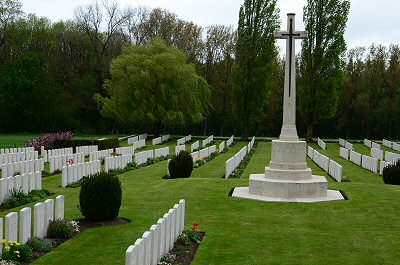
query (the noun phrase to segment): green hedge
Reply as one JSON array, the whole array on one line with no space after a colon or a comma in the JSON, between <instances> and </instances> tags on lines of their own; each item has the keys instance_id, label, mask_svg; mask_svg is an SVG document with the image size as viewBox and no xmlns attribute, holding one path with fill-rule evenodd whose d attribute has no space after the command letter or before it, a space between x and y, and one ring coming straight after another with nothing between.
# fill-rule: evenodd
<instances>
[{"instance_id":1,"label":"green hedge","mask_svg":"<svg viewBox=\"0 0 400 265\"><path fill-rule=\"evenodd\" d=\"M69 140L57 140L54 145L56 149L63 148L68 148L72 147L74 148L74 152L76 152L76 147L80 146L84 146L97 145L99 149L100 150L113 149L119 147L120 147L119 142L117 138L110 138L112 139L98 140L73 140L75 139Z\"/></svg>"},{"instance_id":2,"label":"green hedge","mask_svg":"<svg viewBox=\"0 0 400 265\"><path fill-rule=\"evenodd\" d=\"M383 169L383 180L385 184L400 185L400 163L396 163L395 165L391 165Z\"/></svg>"}]
</instances>

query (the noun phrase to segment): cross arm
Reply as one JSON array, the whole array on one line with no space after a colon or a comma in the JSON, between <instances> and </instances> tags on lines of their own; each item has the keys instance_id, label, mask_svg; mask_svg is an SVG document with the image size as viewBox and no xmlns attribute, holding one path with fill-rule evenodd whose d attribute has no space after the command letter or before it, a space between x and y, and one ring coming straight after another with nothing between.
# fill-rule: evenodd
<instances>
[{"instance_id":1,"label":"cross arm","mask_svg":"<svg viewBox=\"0 0 400 265\"><path fill-rule=\"evenodd\" d=\"M295 35L294 38L297 39L306 39L308 35L308 32L306 31L297 31L299 32L294 32L298 34L299 35Z\"/></svg>"},{"instance_id":2,"label":"cross arm","mask_svg":"<svg viewBox=\"0 0 400 265\"><path fill-rule=\"evenodd\" d=\"M287 35L290 33L287 31L278 31L276 32L275 33L275 38L278 39L287 39L288 37Z\"/></svg>"}]
</instances>

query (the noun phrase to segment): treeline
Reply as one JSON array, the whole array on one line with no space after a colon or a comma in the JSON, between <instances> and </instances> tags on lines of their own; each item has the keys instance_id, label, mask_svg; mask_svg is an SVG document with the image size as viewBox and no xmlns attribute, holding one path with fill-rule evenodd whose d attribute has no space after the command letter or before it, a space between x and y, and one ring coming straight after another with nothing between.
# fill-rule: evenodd
<instances>
[{"instance_id":1,"label":"treeline","mask_svg":"<svg viewBox=\"0 0 400 265\"><path fill-rule=\"evenodd\" d=\"M206 80L212 91L211 107L205 120L198 124L176 124L162 129L169 133L182 133L226 135L242 133L244 124L249 135L268 136L278 136L282 122L282 102L284 78L284 62L276 50L267 68L269 75L265 88L266 93L260 94L262 106L259 114L247 124L241 122L240 109L234 110L233 75L237 52L238 32L233 26L213 25L203 28L191 22L182 20L168 10L141 8L122 8L106 1L78 7L73 19L54 23L46 18L23 14L20 3L16 0L0 1L3 10L0 14L0 132L47 132L65 130L88 133L107 133L152 132L154 128L145 122L126 124L115 119L102 117L94 95L109 96L104 85L106 80L111 78L110 65L113 60L122 54L123 47L130 45L148 45L155 36L185 52L187 61L195 66L196 72ZM388 137L399 137L399 88L400 84L399 47L392 44L389 50L382 46L372 46L368 51L364 48L353 49L348 52L346 65L340 73L343 79L342 85L325 99L330 105L331 115L322 116L312 121L315 135L322 137ZM305 136L309 122L304 117L304 111L298 110L298 129L300 136ZM246 114L251 115L250 108Z\"/></svg>"}]
</instances>

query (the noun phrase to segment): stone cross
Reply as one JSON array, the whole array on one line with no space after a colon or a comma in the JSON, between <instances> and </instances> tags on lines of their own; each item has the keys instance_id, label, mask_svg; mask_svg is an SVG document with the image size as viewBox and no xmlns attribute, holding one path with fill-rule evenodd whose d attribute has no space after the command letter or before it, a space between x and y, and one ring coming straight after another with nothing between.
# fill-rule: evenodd
<instances>
[{"instance_id":1,"label":"stone cross","mask_svg":"<svg viewBox=\"0 0 400 265\"><path fill-rule=\"evenodd\" d=\"M289 12L288 16L287 31L280 31L276 32L275 37L278 39L286 39L286 51L285 74L284 94L283 115L283 124L280 137L280 140L289 141L299 141L296 126L296 82L295 49L295 39L307 39L307 32L303 31L295 31L295 14Z\"/></svg>"}]
</instances>

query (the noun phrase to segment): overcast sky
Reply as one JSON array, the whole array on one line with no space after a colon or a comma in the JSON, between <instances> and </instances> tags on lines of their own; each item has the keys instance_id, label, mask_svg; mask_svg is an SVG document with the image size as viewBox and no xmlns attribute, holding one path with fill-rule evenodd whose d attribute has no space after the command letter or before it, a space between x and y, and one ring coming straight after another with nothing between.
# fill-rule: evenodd
<instances>
[{"instance_id":1,"label":"overcast sky","mask_svg":"<svg viewBox=\"0 0 400 265\"><path fill-rule=\"evenodd\" d=\"M400 44L400 23L397 21L400 8L400 0L351 0L351 6L347 30L345 36L349 48L357 46L369 46L373 43L386 45L395 44ZM212 24L237 25L239 9L244 0L116 0L123 7L129 5L133 7L140 6L146 6L151 8L160 7L176 13L181 19L192 21L204 27ZM53 22L73 18L74 11L77 6L93 3L93 0L19 0L23 5L23 9L25 13L35 13L40 16L44 16L50 18ZM282 22L282 28L286 28L286 13L297 13L296 26L298 30L303 30L302 13L306 0L277 0ZM279 46L283 45L281 40Z\"/></svg>"}]
</instances>

